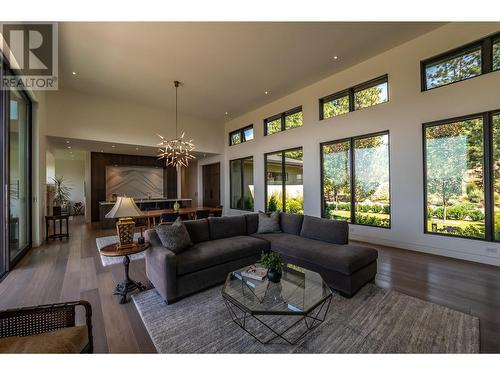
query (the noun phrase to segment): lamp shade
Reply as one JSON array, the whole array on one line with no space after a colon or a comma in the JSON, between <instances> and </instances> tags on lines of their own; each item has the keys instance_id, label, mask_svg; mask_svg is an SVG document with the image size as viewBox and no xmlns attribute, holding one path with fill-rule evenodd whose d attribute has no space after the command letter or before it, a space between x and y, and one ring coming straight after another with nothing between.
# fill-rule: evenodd
<instances>
[{"instance_id":1,"label":"lamp shade","mask_svg":"<svg viewBox=\"0 0 500 375\"><path fill-rule=\"evenodd\" d=\"M135 217L140 216L144 213L137 207L132 197L118 197L116 202L112 209L105 215L105 218L114 218L131 217Z\"/></svg>"}]
</instances>

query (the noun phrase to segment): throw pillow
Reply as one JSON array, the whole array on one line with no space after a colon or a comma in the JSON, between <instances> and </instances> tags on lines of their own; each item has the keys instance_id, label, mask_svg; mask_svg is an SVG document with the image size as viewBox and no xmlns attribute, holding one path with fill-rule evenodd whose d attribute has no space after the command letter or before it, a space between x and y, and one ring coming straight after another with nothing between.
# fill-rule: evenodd
<instances>
[{"instance_id":1,"label":"throw pillow","mask_svg":"<svg viewBox=\"0 0 500 375\"><path fill-rule=\"evenodd\" d=\"M259 214L258 223L258 228L257 233L272 233L281 232L280 225L280 221L279 223L280 217L279 212L273 212L269 215L263 212L259 211L258 216Z\"/></svg>"},{"instance_id":2,"label":"throw pillow","mask_svg":"<svg viewBox=\"0 0 500 375\"><path fill-rule=\"evenodd\" d=\"M161 224L155 227L155 230L158 235L163 246L177 254L183 251L193 244L186 227L179 217L177 219L172 225Z\"/></svg>"}]
</instances>

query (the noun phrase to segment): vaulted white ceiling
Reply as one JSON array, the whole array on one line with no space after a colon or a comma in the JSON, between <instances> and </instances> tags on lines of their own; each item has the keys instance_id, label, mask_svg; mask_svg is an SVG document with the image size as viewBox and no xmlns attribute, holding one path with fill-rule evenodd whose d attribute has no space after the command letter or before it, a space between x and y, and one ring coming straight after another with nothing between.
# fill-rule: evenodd
<instances>
[{"instance_id":1,"label":"vaulted white ceiling","mask_svg":"<svg viewBox=\"0 0 500 375\"><path fill-rule=\"evenodd\" d=\"M140 103L170 110L174 107L173 80L180 80L183 84L179 92L180 112L214 121L222 121L249 111L400 44L439 27L440 23L201 23L158 22L154 23L90 23L63 23L59 25L60 45L61 87Z\"/></svg>"}]
</instances>

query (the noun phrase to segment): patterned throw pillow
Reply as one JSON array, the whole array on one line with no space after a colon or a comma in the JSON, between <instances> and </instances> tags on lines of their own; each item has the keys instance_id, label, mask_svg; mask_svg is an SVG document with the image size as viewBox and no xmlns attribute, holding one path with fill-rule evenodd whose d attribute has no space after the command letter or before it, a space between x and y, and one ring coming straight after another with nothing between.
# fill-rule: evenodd
<instances>
[{"instance_id":1,"label":"patterned throw pillow","mask_svg":"<svg viewBox=\"0 0 500 375\"><path fill-rule=\"evenodd\" d=\"M155 227L156 232L161 241L163 246L177 254L183 251L192 245L192 241L191 240L188 232L184 224L179 217L172 225L161 224Z\"/></svg>"},{"instance_id":2,"label":"patterned throw pillow","mask_svg":"<svg viewBox=\"0 0 500 375\"><path fill-rule=\"evenodd\" d=\"M280 223L280 217L279 212L273 212L269 215L259 210L258 216L259 214L258 227L257 233L274 233L281 232Z\"/></svg>"}]
</instances>

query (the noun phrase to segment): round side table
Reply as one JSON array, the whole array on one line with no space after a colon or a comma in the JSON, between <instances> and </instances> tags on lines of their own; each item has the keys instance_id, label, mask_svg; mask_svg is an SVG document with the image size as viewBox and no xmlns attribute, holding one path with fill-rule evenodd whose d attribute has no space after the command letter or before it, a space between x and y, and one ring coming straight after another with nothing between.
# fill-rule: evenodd
<instances>
[{"instance_id":1,"label":"round side table","mask_svg":"<svg viewBox=\"0 0 500 375\"><path fill-rule=\"evenodd\" d=\"M109 245L101 249L100 251L102 255L112 257L116 257L120 256L124 258L123 262L125 270L125 279L120 283L116 287L113 295L117 295L121 296L120 304L126 303L126 299L127 293L137 289L141 291L145 290L146 288L143 284L134 280L130 278L129 273L129 268L130 260L129 256L134 254L139 253L145 250L149 247L149 243L145 242L144 244L140 244L136 243L131 247L123 249L118 249L116 244Z\"/></svg>"}]
</instances>

